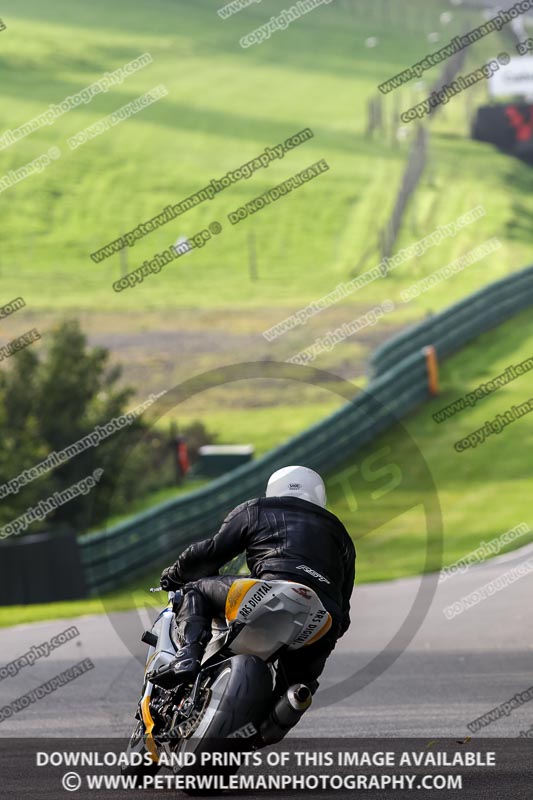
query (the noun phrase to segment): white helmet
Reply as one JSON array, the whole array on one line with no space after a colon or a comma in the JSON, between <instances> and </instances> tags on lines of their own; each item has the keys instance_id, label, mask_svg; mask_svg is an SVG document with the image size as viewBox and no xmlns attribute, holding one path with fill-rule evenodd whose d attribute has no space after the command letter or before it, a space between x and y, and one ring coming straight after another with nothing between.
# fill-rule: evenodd
<instances>
[{"instance_id":1,"label":"white helmet","mask_svg":"<svg viewBox=\"0 0 533 800\"><path fill-rule=\"evenodd\" d=\"M324 483L320 475L311 469L301 466L289 466L278 470L269 478L266 490L266 497L288 496L303 499L316 504L324 508L326 507L326 491Z\"/></svg>"}]
</instances>

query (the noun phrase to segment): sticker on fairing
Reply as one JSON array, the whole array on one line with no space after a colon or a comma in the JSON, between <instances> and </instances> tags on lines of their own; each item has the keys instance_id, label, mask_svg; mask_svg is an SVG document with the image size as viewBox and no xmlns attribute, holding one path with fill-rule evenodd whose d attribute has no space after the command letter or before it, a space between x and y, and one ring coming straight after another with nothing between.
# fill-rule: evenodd
<instances>
[{"instance_id":1,"label":"sticker on fairing","mask_svg":"<svg viewBox=\"0 0 533 800\"><path fill-rule=\"evenodd\" d=\"M265 597L273 591L273 586L268 583L263 583L258 587L252 587L244 598L238 613L238 617L242 620L246 620L254 609L260 604Z\"/></svg>"},{"instance_id":2,"label":"sticker on fairing","mask_svg":"<svg viewBox=\"0 0 533 800\"><path fill-rule=\"evenodd\" d=\"M324 627L328 620L329 614L325 609L318 609L310 621L296 639L294 640L293 645L304 644L309 639L318 633Z\"/></svg>"}]
</instances>

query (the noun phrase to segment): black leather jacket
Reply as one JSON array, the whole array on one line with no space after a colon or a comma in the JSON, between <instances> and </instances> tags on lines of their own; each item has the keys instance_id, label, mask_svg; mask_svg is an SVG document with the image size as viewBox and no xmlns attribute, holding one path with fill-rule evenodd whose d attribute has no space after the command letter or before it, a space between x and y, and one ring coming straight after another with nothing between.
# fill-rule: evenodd
<instances>
[{"instance_id":1,"label":"black leather jacket","mask_svg":"<svg viewBox=\"0 0 533 800\"><path fill-rule=\"evenodd\" d=\"M355 548L349 534L336 516L315 504L298 498L273 497L253 499L238 506L225 519L219 531L214 537L189 546L181 555L170 570L170 577L182 583L217 574L220 567L244 551L251 576L261 579L267 575L290 578L313 588L339 624L341 636L350 625L349 608L355 577Z\"/></svg>"}]
</instances>

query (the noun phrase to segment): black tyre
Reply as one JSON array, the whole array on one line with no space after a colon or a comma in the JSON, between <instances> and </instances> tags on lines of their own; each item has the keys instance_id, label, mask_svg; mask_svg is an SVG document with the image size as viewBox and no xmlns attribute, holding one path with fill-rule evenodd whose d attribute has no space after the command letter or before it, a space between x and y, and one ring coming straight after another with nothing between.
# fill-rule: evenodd
<instances>
[{"instance_id":1,"label":"black tyre","mask_svg":"<svg viewBox=\"0 0 533 800\"><path fill-rule=\"evenodd\" d=\"M179 770L181 774L192 775L219 775L228 776L237 772L239 768L238 764L224 766L200 765L201 754L214 751L219 752L234 753L249 750L254 731L257 731L270 710L272 703L273 682L270 670L266 663L256 656L248 655L237 655L222 663L210 683L211 698L197 726L190 736L182 740L178 749L181 752L194 752L197 760L196 765ZM188 795L215 794L219 792L202 789L185 791Z\"/></svg>"},{"instance_id":2,"label":"black tyre","mask_svg":"<svg viewBox=\"0 0 533 800\"><path fill-rule=\"evenodd\" d=\"M213 738L222 739L232 736L252 725L257 729L269 710L271 704L273 687L272 674L266 663L256 656L250 655L237 655L222 664L211 686L212 697L207 709L193 734L194 738L208 739Z\"/></svg>"},{"instance_id":3,"label":"black tyre","mask_svg":"<svg viewBox=\"0 0 533 800\"><path fill-rule=\"evenodd\" d=\"M160 768L158 763L153 761L147 764L149 751L146 746L145 735L145 728L142 721L138 721L131 736L126 752L129 754L135 753L143 755L143 760L141 764L122 767L121 774L127 776L133 776L142 779L143 776L152 776L158 773Z\"/></svg>"}]
</instances>

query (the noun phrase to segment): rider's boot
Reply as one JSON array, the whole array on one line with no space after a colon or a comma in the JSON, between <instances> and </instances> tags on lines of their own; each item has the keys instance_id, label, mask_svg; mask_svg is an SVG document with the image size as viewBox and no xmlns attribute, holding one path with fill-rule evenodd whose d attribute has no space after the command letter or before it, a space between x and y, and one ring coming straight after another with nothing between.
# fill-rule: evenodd
<instances>
[{"instance_id":1,"label":"rider's boot","mask_svg":"<svg viewBox=\"0 0 533 800\"><path fill-rule=\"evenodd\" d=\"M205 645L198 642L193 642L182 647L178 652L175 659L170 665L173 671L175 679L175 685L194 681L199 673L201 665L201 661L205 650Z\"/></svg>"},{"instance_id":2,"label":"rider's boot","mask_svg":"<svg viewBox=\"0 0 533 800\"><path fill-rule=\"evenodd\" d=\"M165 667L147 676L152 683L163 688L169 689L174 688L181 684L193 682L198 675L201 667L201 662L209 635L206 629L206 620L200 616L187 619L178 626L177 635L181 646L173 660Z\"/></svg>"}]
</instances>

